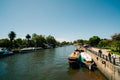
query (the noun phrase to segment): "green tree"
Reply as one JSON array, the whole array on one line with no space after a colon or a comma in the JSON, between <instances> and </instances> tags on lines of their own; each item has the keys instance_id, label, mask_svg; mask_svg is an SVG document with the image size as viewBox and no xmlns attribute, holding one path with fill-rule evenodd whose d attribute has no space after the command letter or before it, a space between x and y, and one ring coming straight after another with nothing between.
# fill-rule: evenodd
<instances>
[{"instance_id":1,"label":"green tree","mask_svg":"<svg viewBox=\"0 0 120 80\"><path fill-rule=\"evenodd\" d=\"M30 47L30 39L31 37L28 33L26 36L27 41L26 45L27 43L27 47Z\"/></svg>"},{"instance_id":2,"label":"green tree","mask_svg":"<svg viewBox=\"0 0 120 80\"><path fill-rule=\"evenodd\" d=\"M34 33L32 36L32 40L34 41L36 47L43 47L44 49L44 43L46 43L45 36L42 35L38 35Z\"/></svg>"},{"instance_id":3,"label":"green tree","mask_svg":"<svg viewBox=\"0 0 120 80\"><path fill-rule=\"evenodd\" d=\"M35 47L38 47L37 42L37 36L39 36L35 33L32 34L32 39Z\"/></svg>"},{"instance_id":4,"label":"green tree","mask_svg":"<svg viewBox=\"0 0 120 80\"><path fill-rule=\"evenodd\" d=\"M84 40L80 39L79 39L74 43L77 43L83 45L84 44Z\"/></svg>"},{"instance_id":5,"label":"green tree","mask_svg":"<svg viewBox=\"0 0 120 80\"><path fill-rule=\"evenodd\" d=\"M61 43L58 41L56 41L56 45L59 46L61 46Z\"/></svg>"},{"instance_id":6,"label":"green tree","mask_svg":"<svg viewBox=\"0 0 120 80\"><path fill-rule=\"evenodd\" d=\"M115 34L111 36L112 40L114 40L118 41L119 40L120 42L120 33L116 34L118 33Z\"/></svg>"},{"instance_id":7,"label":"green tree","mask_svg":"<svg viewBox=\"0 0 120 80\"><path fill-rule=\"evenodd\" d=\"M76 44L78 42L76 40L72 43Z\"/></svg>"},{"instance_id":8,"label":"green tree","mask_svg":"<svg viewBox=\"0 0 120 80\"><path fill-rule=\"evenodd\" d=\"M5 47L9 48L10 44L10 42L7 38L5 39L1 39L0 42L0 47Z\"/></svg>"},{"instance_id":9,"label":"green tree","mask_svg":"<svg viewBox=\"0 0 120 80\"><path fill-rule=\"evenodd\" d=\"M104 48L110 48L110 46L111 40L106 40L108 39L104 40L101 40L98 45L99 47Z\"/></svg>"},{"instance_id":10,"label":"green tree","mask_svg":"<svg viewBox=\"0 0 120 80\"><path fill-rule=\"evenodd\" d=\"M92 46L97 46L100 40L101 39L97 36L94 36L89 39L89 44Z\"/></svg>"},{"instance_id":11,"label":"green tree","mask_svg":"<svg viewBox=\"0 0 120 80\"><path fill-rule=\"evenodd\" d=\"M48 44L53 44L54 46L53 47L57 46L56 45L56 41L57 42L53 36L50 35L46 37L46 40Z\"/></svg>"},{"instance_id":12,"label":"green tree","mask_svg":"<svg viewBox=\"0 0 120 80\"><path fill-rule=\"evenodd\" d=\"M89 41L87 40L83 40L84 45L85 44L89 44Z\"/></svg>"},{"instance_id":13,"label":"green tree","mask_svg":"<svg viewBox=\"0 0 120 80\"><path fill-rule=\"evenodd\" d=\"M15 47L15 48L22 47L23 43L22 45L23 42L21 38L19 38L14 41Z\"/></svg>"},{"instance_id":14,"label":"green tree","mask_svg":"<svg viewBox=\"0 0 120 80\"><path fill-rule=\"evenodd\" d=\"M13 46L13 41L16 36L15 32L13 31L11 31L8 35L8 36L10 39L10 45L12 49Z\"/></svg>"},{"instance_id":15,"label":"green tree","mask_svg":"<svg viewBox=\"0 0 120 80\"><path fill-rule=\"evenodd\" d=\"M66 41L65 41L61 42L62 47L64 45L69 45L70 43Z\"/></svg>"},{"instance_id":16,"label":"green tree","mask_svg":"<svg viewBox=\"0 0 120 80\"><path fill-rule=\"evenodd\" d=\"M40 47L44 47L44 43L46 43L45 37L43 35L39 35L38 38L38 40L37 40L39 44Z\"/></svg>"},{"instance_id":17,"label":"green tree","mask_svg":"<svg viewBox=\"0 0 120 80\"><path fill-rule=\"evenodd\" d=\"M117 52L119 52L120 54L120 41L112 41L111 46L111 50Z\"/></svg>"},{"instance_id":18,"label":"green tree","mask_svg":"<svg viewBox=\"0 0 120 80\"><path fill-rule=\"evenodd\" d=\"M111 36L112 40L111 46L111 50L118 52L120 52L120 33L116 34L118 33L115 34Z\"/></svg>"},{"instance_id":19,"label":"green tree","mask_svg":"<svg viewBox=\"0 0 120 80\"><path fill-rule=\"evenodd\" d=\"M22 39L22 46L20 47L26 47L26 44L27 40L26 39Z\"/></svg>"}]
</instances>

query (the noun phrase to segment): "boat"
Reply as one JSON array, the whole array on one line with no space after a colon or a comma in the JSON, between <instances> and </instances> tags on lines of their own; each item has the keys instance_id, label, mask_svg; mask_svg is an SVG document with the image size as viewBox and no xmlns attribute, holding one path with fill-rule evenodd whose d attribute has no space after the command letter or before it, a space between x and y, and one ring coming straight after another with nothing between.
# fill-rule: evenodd
<instances>
[{"instance_id":1,"label":"boat","mask_svg":"<svg viewBox=\"0 0 120 80\"><path fill-rule=\"evenodd\" d=\"M26 53L35 51L35 48L34 47L31 47L27 48L23 48L19 50L19 53Z\"/></svg>"},{"instance_id":2,"label":"boat","mask_svg":"<svg viewBox=\"0 0 120 80\"><path fill-rule=\"evenodd\" d=\"M80 57L82 63L85 64L86 67L90 70L92 70L92 68L95 64L92 58L89 54L85 52L81 52L80 55L81 59Z\"/></svg>"},{"instance_id":3,"label":"boat","mask_svg":"<svg viewBox=\"0 0 120 80\"><path fill-rule=\"evenodd\" d=\"M74 69L76 69L80 68L80 54L79 50L77 50L75 51L68 56L68 62L70 67Z\"/></svg>"},{"instance_id":4,"label":"boat","mask_svg":"<svg viewBox=\"0 0 120 80\"><path fill-rule=\"evenodd\" d=\"M11 51L9 51L5 48L0 48L0 57L11 55L15 54Z\"/></svg>"},{"instance_id":5,"label":"boat","mask_svg":"<svg viewBox=\"0 0 120 80\"><path fill-rule=\"evenodd\" d=\"M36 50L35 51L44 49L41 47L36 47L32 49Z\"/></svg>"}]
</instances>

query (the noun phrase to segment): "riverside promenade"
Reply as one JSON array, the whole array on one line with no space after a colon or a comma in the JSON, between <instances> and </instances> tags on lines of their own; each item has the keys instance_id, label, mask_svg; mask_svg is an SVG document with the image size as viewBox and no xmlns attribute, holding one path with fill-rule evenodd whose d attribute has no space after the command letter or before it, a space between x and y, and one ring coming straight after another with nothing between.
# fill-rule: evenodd
<instances>
[{"instance_id":1,"label":"riverside promenade","mask_svg":"<svg viewBox=\"0 0 120 80\"><path fill-rule=\"evenodd\" d=\"M108 60L106 61L110 61L109 58L108 53L110 52L106 49L101 49L93 47L92 47L88 48L88 49L93 52L97 55L99 56L98 51L101 50L102 52L101 58ZM114 54L115 58L114 57L115 61L114 61L111 53L111 63L117 66L120 66L120 55Z\"/></svg>"},{"instance_id":2,"label":"riverside promenade","mask_svg":"<svg viewBox=\"0 0 120 80\"><path fill-rule=\"evenodd\" d=\"M98 69L105 75L108 80L120 80L120 56L116 55L116 58L112 58L111 56L111 62L109 59L108 54L109 52L105 49L100 49L102 52L101 56L100 57L98 53L99 49L99 48L96 48L90 47L88 48L84 48L85 51L90 55L91 55L91 56L96 64Z\"/></svg>"}]
</instances>

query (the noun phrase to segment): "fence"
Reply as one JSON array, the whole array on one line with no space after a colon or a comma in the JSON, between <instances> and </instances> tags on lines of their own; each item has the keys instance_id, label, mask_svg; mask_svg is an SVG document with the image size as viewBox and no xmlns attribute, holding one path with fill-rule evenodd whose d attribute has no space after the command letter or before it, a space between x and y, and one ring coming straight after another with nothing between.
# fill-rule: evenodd
<instances>
[{"instance_id":1,"label":"fence","mask_svg":"<svg viewBox=\"0 0 120 80\"><path fill-rule=\"evenodd\" d=\"M102 58L107 61L108 61L114 65L119 66L120 66L120 56L114 57L111 56L110 58L108 55L103 54L99 55L99 53L95 51L90 49L91 48L86 48L87 50L91 52L97 56Z\"/></svg>"},{"instance_id":2,"label":"fence","mask_svg":"<svg viewBox=\"0 0 120 80\"><path fill-rule=\"evenodd\" d=\"M90 55L91 55L95 62L99 70L106 76L108 80L120 80L120 64L119 66L120 61L120 57L118 55L116 58L112 58L112 56L110 59L108 55L102 54L100 55L102 56L99 55L97 51L93 50L90 48L86 48L86 52L87 50Z\"/></svg>"}]
</instances>

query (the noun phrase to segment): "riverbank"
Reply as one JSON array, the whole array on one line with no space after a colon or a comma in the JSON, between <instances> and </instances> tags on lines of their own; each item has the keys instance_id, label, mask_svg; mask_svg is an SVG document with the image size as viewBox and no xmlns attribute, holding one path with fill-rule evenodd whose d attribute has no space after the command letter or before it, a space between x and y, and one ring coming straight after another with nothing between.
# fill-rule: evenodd
<instances>
[{"instance_id":1,"label":"riverbank","mask_svg":"<svg viewBox=\"0 0 120 80\"><path fill-rule=\"evenodd\" d=\"M109 51L107 49L103 49L92 47L90 47L89 50L94 51L92 52L98 53L99 50L103 51L102 52L102 57L107 58L108 62L109 60L109 56L108 58ZM115 58L115 64L116 66L120 66L120 55L114 54ZM111 59L112 61L111 62L113 63L112 57L112 53L111 55ZM97 53L97 55L98 55L98 54Z\"/></svg>"},{"instance_id":2,"label":"riverbank","mask_svg":"<svg viewBox=\"0 0 120 80\"><path fill-rule=\"evenodd\" d=\"M3 55L5 54L0 54L0 58L2 58L10 56L17 54L29 53L30 52L35 52L45 49L51 49L53 47L49 48L51 47L47 48L37 47L26 47L28 48L15 49L9 51L13 53L10 55L11 54L7 54ZM8 50L7 49L7 51L8 51Z\"/></svg>"},{"instance_id":3,"label":"riverbank","mask_svg":"<svg viewBox=\"0 0 120 80\"><path fill-rule=\"evenodd\" d=\"M115 60L115 64L112 62L110 62L107 55L108 55L108 53L105 49L101 49L102 51L102 56L100 56L102 57L98 56L98 51L99 49L91 47L91 48L84 49L92 56L92 57L94 60L99 70L106 76L108 80L119 80L120 78L119 74L120 76L120 67L117 63L119 62L116 62L117 60L116 61L117 57Z\"/></svg>"}]
</instances>

